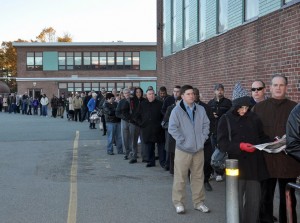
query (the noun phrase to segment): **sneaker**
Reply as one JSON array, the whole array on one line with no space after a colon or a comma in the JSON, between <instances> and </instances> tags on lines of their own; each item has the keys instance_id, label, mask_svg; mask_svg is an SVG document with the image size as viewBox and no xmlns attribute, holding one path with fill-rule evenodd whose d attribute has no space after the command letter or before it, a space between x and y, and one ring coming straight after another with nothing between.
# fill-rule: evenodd
<instances>
[{"instance_id":1,"label":"sneaker","mask_svg":"<svg viewBox=\"0 0 300 223\"><path fill-rule=\"evenodd\" d=\"M176 208L176 213L179 214L183 214L184 212L185 211L183 206L178 206L174 207Z\"/></svg>"},{"instance_id":2,"label":"sneaker","mask_svg":"<svg viewBox=\"0 0 300 223\"><path fill-rule=\"evenodd\" d=\"M203 202L201 203L200 204L196 206L195 210L202 211L200 212L207 213L211 211L209 209Z\"/></svg>"},{"instance_id":3,"label":"sneaker","mask_svg":"<svg viewBox=\"0 0 300 223\"><path fill-rule=\"evenodd\" d=\"M216 177L216 181L219 182L223 181L223 177L221 175L217 175Z\"/></svg>"}]
</instances>

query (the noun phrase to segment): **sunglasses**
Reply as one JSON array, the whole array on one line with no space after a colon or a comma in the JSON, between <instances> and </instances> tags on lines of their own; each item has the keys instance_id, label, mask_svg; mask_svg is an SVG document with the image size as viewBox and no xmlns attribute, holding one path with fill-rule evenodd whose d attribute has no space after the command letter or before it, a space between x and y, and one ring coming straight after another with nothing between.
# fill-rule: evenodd
<instances>
[{"instance_id":1,"label":"sunglasses","mask_svg":"<svg viewBox=\"0 0 300 223\"><path fill-rule=\"evenodd\" d=\"M257 88L251 88L251 92L252 90L253 92L257 90L258 91L260 91L264 89L264 87L261 87Z\"/></svg>"}]
</instances>

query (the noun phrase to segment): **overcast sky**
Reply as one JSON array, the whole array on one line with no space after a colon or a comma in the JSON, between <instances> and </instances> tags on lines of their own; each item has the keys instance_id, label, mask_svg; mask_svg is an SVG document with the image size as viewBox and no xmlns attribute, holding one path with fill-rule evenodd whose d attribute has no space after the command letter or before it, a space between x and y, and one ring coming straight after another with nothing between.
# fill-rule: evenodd
<instances>
[{"instance_id":1,"label":"overcast sky","mask_svg":"<svg viewBox=\"0 0 300 223\"><path fill-rule=\"evenodd\" d=\"M69 33L73 38L73 42L108 42L113 41L136 42L156 42L156 0L1 0L0 23L0 44L4 41L14 41L18 39L29 40L36 40L36 38L45 27L53 27L56 31L56 36L62 37L65 33Z\"/></svg>"}]
</instances>

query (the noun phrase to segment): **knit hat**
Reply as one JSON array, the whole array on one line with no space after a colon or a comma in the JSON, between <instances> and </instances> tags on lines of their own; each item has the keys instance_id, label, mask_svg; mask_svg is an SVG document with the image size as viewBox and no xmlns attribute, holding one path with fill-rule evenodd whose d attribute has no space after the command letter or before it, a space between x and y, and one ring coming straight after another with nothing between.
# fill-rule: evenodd
<instances>
[{"instance_id":1,"label":"knit hat","mask_svg":"<svg viewBox=\"0 0 300 223\"><path fill-rule=\"evenodd\" d=\"M248 95L247 89L246 91L242 86L240 82L239 82L237 83L236 83L233 90L232 103L232 104L234 107L249 106L251 105L251 99Z\"/></svg>"}]
</instances>

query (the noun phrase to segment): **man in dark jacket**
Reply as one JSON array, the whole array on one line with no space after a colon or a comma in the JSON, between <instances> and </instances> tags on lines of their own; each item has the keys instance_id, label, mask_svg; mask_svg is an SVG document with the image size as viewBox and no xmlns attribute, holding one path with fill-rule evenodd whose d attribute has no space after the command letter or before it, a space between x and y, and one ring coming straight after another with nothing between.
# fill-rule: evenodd
<instances>
[{"instance_id":1,"label":"man in dark jacket","mask_svg":"<svg viewBox=\"0 0 300 223\"><path fill-rule=\"evenodd\" d=\"M213 170L211 166L211 157L213 153L213 151L210 139L207 139L204 145L204 186L206 191L212 191L212 188L209 182L209 179L211 175L213 172ZM195 98L195 103L200 105L203 106L210 121L210 132L209 137L211 136L213 127L214 125L214 117L211 108L206 104L200 100L200 94L198 89L196 88L194 88Z\"/></svg>"},{"instance_id":2,"label":"man in dark jacket","mask_svg":"<svg viewBox=\"0 0 300 223\"><path fill-rule=\"evenodd\" d=\"M155 98L154 90L147 90L146 95L148 99L141 102L139 110L137 114L137 119L139 124L141 128L141 132L145 150L145 152L148 156L147 159L148 163L147 163L146 167L151 167L155 166L155 144L157 143L159 159L160 165L164 168L165 164L164 135L164 131L161 126L161 121L162 123L163 116L161 112L162 106L163 103Z\"/></svg>"},{"instance_id":3,"label":"man in dark jacket","mask_svg":"<svg viewBox=\"0 0 300 223\"><path fill-rule=\"evenodd\" d=\"M133 111L131 106L131 102L133 102L130 97L130 89L126 88L123 91L123 93L125 98L121 100L118 104L116 111L116 116L121 119L121 131L123 147L125 154L124 159L126 160L130 159L129 163L132 164L137 162L137 143L134 142L136 129L135 122L134 124L132 113L133 115Z\"/></svg>"},{"instance_id":4,"label":"man in dark jacket","mask_svg":"<svg viewBox=\"0 0 300 223\"><path fill-rule=\"evenodd\" d=\"M230 108L231 108L232 104L230 99L224 97L224 86L221 84L216 84L214 88L214 92L215 96L213 99L208 102L208 105L211 109L213 113L214 117L214 123L213 127L211 131L212 132L211 137L211 141L213 149L217 148L217 130L218 122L222 115L226 113ZM216 181L222 181L223 179L222 175L224 174L223 171L221 172L217 172Z\"/></svg>"},{"instance_id":5,"label":"man in dark jacket","mask_svg":"<svg viewBox=\"0 0 300 223\"><path fill-rule=\"evenodd\" d=\"M270 176L270 178L262 182L262 200L260 217L260 221L263 223L273 222L273 203L276 184L278 181L280 198L279 213L279 223L287 223L285 192L285 187L288 182L295 182L297 177L300 173L300 165L296 160L282 152L274 154L264 153L264 156ZM296 103L286 98L287 86L288 82L286 77L281 75L274 75L271 81L270 91L271 93L271 97L255 105L253 111L259 116L263 123L264 132L268 135L270 139L274 139L277 136L283 136L286 132L286 125L288 117L291 111L296 105ZM295 195L293 192L291 195L293 199L292 206L293 211L295 214L296 201ZM297 222L295 215L291 222Z\"/></svg>"}]
</instances>

